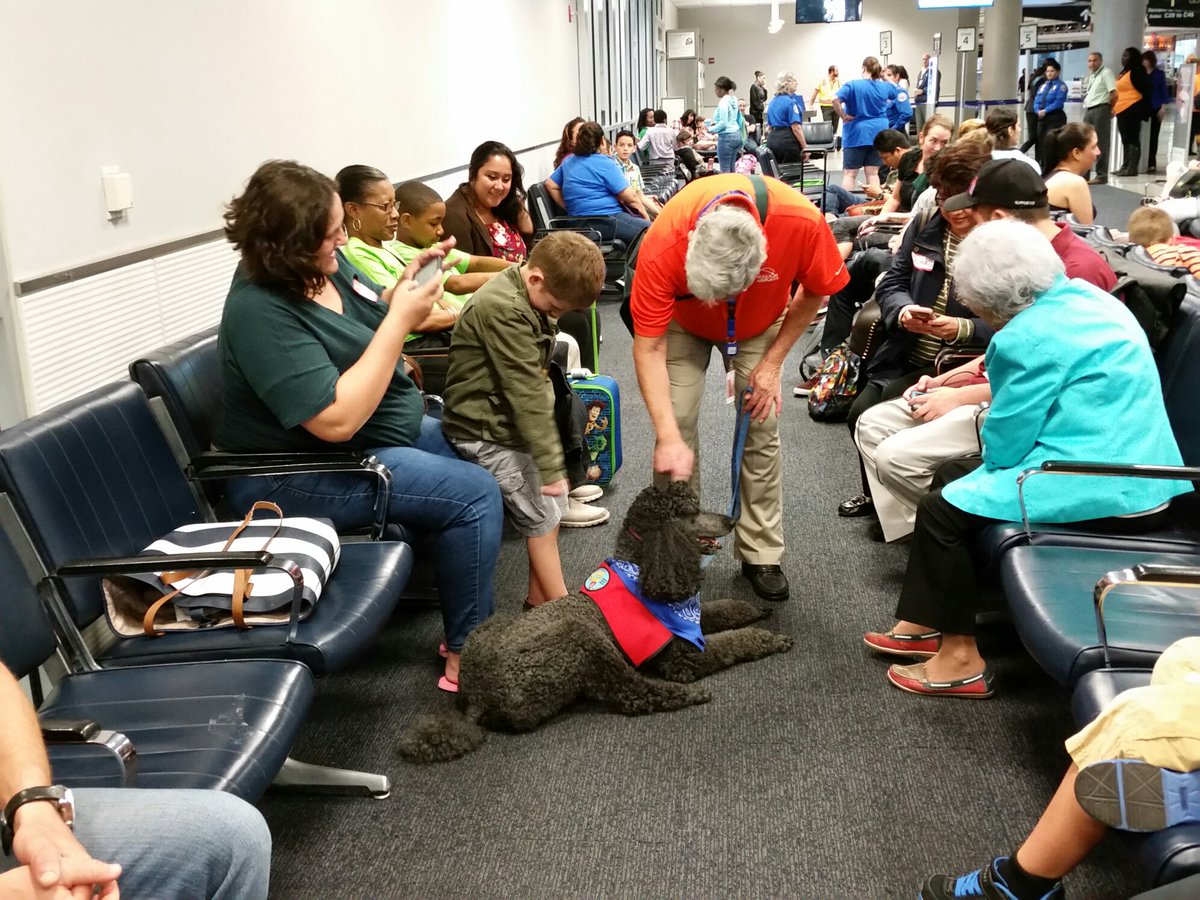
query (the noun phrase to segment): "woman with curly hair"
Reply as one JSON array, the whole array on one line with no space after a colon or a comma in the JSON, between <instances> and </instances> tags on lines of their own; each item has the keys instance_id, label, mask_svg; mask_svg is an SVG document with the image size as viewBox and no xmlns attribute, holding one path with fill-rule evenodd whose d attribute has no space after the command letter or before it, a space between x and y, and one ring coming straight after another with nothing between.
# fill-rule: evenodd
<instances>
[{"instance_id":1,"label":"woman with curly hair","mask_svg":"<svg viewBox=\"0 0 1200 900\"><path fill-rule=\"evenodd\" d=\"M487 471L460 459L441 434L440 421L423 415L422 395L405 373L401 356L406 336L426 317L442 292L441 278L418 285L413 276L425 263L443 258L453 240L421 252L394 286L384 291L360 275L338 250L347 243L343 206L332 179L296 162L276 160L263 163L227 209L225 233L241 256L224 308L218 340L223 382L222 413L213 443L222 450L247 452L360 450L370 453L393 473L386 509L389 522L432 537L438 548L436 565L445 632L443 690L456 691L460 652L468 634L493 612L493 572L501 535L502 507L496 482ZM355 474L321 473L232 479L227 494L230 504L243 512L257 500L274 499L289 515L330 518L340 532L372 522L377 502L375 482Z\"/></svg>"},{"instance_id":2,"label":"woman with curly hair","mask_svg":"<svg viewBox=\"0 0 1200 900\"><path fill-rule=\"evenodd\" d=\"M568 121L564 126L554 160L554 169L561 165L563 159L572 154L579 128L586 120L577 116Z\"/></svg>"}]
</instances>

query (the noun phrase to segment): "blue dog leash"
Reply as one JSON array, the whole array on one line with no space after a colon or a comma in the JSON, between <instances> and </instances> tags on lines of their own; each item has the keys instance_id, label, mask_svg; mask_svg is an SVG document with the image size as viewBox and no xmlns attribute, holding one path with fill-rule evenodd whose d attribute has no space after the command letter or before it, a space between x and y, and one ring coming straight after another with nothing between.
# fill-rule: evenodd
<instances>
[{"instance_id":1,"label":"blue dog leash","mask_svg":"<svg viewBox=\"0 0 1200 900\"><path fill-rule=\"evenodd\" d=\"M740 490L741 470L751 417L745 408L745 401L753 392L748 388L743 392L742 401L738 408L735 429L735 436L731 456L731 468L730 472L731 494L728 516L735 521L740 518L741 507Z\"/></svg>"}]
</instances>

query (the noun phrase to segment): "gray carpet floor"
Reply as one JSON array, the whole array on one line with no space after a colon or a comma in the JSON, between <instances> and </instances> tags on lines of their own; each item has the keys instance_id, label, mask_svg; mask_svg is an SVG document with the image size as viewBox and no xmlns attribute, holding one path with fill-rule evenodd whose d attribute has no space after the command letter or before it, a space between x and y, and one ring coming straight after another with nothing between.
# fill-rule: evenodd
<instances>
[{"instance_id":1,"label":"gray carpet floor","mask_svg":"<svg viewBox=\"0 0 1200 900\"><path fill-rule=\"evenodd\" d=\"M581 708L526 736L492 735L478 753L456 762L428 767L407 765L396 756L396 737L417 714L451 704L435 687L440 620L436 609L411 605L400 611L369 654L349 672L320 681L314 707L293 754L301 760L388 773L395 787L388 800L271 794L260 804L274 833L273 894L279 897L700 897L913 898L923 877L938 871L959 874L1017 846L1038 817L1069 761L1061 743L1072 730L1067 695L1032 663L1009 628L996 625L981 636L982 649L997 671L998 696L980 703L905 695L886 684L886 661L864 651L861 632L890 624L907 549L871 543L863 521L838 519L834 507L859 488L852 447L844 426L811 422L787 384L782 428L786 487L787 568L793 593L766 624L797 638L794 651L711 677L712 703L681 712L633 719ZM622 512L649 478L651 437L632 371L630 340L610 302L601 308L605 338L600 363L623 387L624 466L603 504L613 511L613 525L564 532L560 543L568 584L578 584L610 550ZM1115 900L1143 887L1129 844L1112 837L1066 880L1071 896ZM727 448L732 438L733 411L722 403L715 356L702 421L707 504L722 511L728 499ZM497 567L498 607L514 613L523 600L525 564L521 544L508 535ZM753 597L728 549L710 567L703 595ZM785 372L793 382L799 360L791 359Z\"/></svg>"}]
</instances>

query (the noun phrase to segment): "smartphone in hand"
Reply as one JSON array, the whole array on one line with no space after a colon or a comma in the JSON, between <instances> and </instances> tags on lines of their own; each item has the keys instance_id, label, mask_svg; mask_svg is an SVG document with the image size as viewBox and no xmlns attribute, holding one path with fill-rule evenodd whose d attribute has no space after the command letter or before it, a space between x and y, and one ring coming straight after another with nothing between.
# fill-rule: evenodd
<instances>
[{"instance_id":1,"label":"smartphone in hand","mask_svg":"<svg viewBox=\"0 0 1200 900\"><path fill-rule=\"evenodd\" d=\"M908 314L913 318L927 321L936 317L936 313L932 309L921 307L909 307Z\"/></svg>"},{"instance_id":2,"label":"smartphone in hand","mask_svg":"<svg viewBox=\"0 0 1200 900\"><path fill-rule=\"evenodd\" d=\"M436 278L440 277L442 270L441 265L443 260L439 257L435 257L423 265L415 274L413 280L419 286L423 285Z\"/></svg>"}]
</instances>

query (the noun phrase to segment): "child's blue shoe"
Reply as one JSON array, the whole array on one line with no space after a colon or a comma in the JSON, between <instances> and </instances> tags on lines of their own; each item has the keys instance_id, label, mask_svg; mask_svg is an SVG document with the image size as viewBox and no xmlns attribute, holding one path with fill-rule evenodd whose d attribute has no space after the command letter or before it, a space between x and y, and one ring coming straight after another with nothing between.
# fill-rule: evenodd
<instances>
[{"instance_id":1,"label":"child's blue shoe","mask_svg":"<svg viewBox=\"0 0 1200 900\"><path fill-rule=\"evenodd\" d=\"M1139 760L1128 759L1098 762L1080 770L1075 782L1075 796L1081 807L1096 819L1111 827L1138 832L1158 831L1179 824L1200 822L1200 771L1179 772L1155 766Z\"/></svg>"},{"instance_id":2,"label":"child's blue shoe","mask_svg":"<svg viewBox=\"0 0 1200 900\"><path fill-rule=\"evenodd\" d=\"M986 866L960 877L937 875L930 877L922 887L918 900L954 900L958 898L983 898L987 900L1062 900L1066 895L1060 883L1056 883L1046 892L1037 897L1024 897L1014 892L999 873L997 866L1007 857L999 857Z\"/></svg>"}]
</instances>

